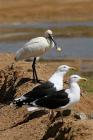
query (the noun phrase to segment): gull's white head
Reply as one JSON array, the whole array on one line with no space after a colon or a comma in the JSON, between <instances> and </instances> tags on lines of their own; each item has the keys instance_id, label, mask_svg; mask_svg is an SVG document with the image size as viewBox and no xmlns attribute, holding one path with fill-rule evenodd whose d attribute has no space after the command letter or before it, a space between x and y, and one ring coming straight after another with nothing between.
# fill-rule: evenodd
<instances>
[{"instance_id":1,"label":"gull's white head","mask_svg":"<svg viewBox=\"0 0 93 140\"><path fill-rule=\"evenodd\" d=\"M58 71L63 73L66 74L70 69L75 70L77 70L73 67L71 67L67 65L62 65L58 67L57 70Z\"/></svg>"},{"instance_id":2,"label":"gull's white head","mask_svg":"<svg viewBox=\"0 0 93 140\"><path fill-rule=\"evenodd\" d=\"M80 80L87 81L87 79L79 76L80 75L71 75L69 81L71 83L75 82L76 83L80 81Z\"/></svg>"}]
</instances>

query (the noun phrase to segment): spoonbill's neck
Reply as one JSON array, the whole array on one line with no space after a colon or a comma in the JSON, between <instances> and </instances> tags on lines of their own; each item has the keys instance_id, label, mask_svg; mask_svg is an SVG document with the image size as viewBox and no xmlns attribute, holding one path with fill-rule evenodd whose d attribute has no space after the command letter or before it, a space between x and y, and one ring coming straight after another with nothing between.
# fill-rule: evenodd
<instances>
[{"instance_id":1,"label":"spoonbill's neck","mask_svg":"<svg viewBox=\"0 0 93 140\"><path fill-rule=\"evenodd\" d=\"M54 42L51 40L53 39L51 39L48 37L46 38L48 43L49 43L49 45L52 49L55 45Z\"/></svg>"}]
</instances>

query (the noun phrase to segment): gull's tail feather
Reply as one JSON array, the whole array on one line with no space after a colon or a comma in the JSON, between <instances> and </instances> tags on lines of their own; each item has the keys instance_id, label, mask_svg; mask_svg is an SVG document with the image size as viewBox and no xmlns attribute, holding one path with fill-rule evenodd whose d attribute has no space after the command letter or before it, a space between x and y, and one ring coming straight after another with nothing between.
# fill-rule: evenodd
<instances>
[{"instance_id":1,"label":"gull's tail feather","mask_svg":"<svg viewBox=\"0 0 93 140\"><path fill-rule=\"evenodd\" d=\"M30 112L35 111L40 109L37 107L29 107L26 109Z\"/></svg>"},{"instance_id":2,"label":"gull's tail feather","mask_svg":"<svg viewBox=\"0 0 93 140\"><path fill-rule=\"evenodd\" d=\"M17 98L13 101L12 105L15 105L17 107L21 107L26 104L27 104L26 101L26 97L22 96L18 98Z\"/></svg>"}]
</instances>

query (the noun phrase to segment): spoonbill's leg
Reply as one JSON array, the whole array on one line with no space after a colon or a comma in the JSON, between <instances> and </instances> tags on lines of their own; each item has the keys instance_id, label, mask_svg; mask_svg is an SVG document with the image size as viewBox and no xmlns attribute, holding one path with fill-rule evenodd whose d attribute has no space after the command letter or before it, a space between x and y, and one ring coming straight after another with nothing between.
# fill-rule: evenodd
<instances>
[{"instance_id":1,"label":"spoonbill's leg","mask_svg":"<svg viewBox=\"0 0 93 140\"><path fill-rule=\"evenodd\" d=\"M36 70L36 56L33 61L32 67L33 73L33 82L38 83L39 82Z\"/></svg>"}]
</instances>

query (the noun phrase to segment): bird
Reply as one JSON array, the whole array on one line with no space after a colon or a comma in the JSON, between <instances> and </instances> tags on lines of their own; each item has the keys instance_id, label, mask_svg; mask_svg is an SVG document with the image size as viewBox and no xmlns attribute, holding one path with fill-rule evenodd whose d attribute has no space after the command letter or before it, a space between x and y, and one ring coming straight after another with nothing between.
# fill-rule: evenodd
<instances>
[{"instance_id":1,"label":"bird","mask_svg":"<svg viewBox=\"0 0 93 140\"><path fill-rule=\"evenodd\" d=\"M20 107L25 104L29 104L29 103L34 101L35 100L43 97L47 95L51 95L53 93L57 91L59 91L63 89L63 80L66 73L71 69L75 70L77 68L66 65L62 65L57 68L57 69L48 80L48 81L45 82L40 84L41 85L39 85L35 87L30 91L27 93L26 93L20 97L15 99L14 99L13 103L16 107Z\"/></svg>"},{"instance_id":2,"label":"bird","mask_svg":"<svg viewBox=\"0 0 93 140\"><path fill-rule=\"evenodd\" d=\"M39 108L50 109L54 111L54 110L59 111L64 110L77 103L80 101L80 88L78 83L81 79L82 80L86 81L87 79L82 77L78 75L74 75L76 74L72 75L71 75L69 79L69 87L70 88L57 91L54 91L54 94L50 94L49 96L49 94L39 99L37 99L34 101L29 103L29 107L26 109L29 111L31 111L31 108L33 111L36 107L36 109ZM62 121L63 123L63 119L62 117Z\"/></svg>"},{"instance_id":3,"label":"bird","mask_svg":"<svg viewBox=\"0 0 93 140\"><path fill-rule=\"evenodd\" d=\"M53 32L51 30L47 30L46 32L45 30L45 34L44 37L37 37L32 39L24 45L24 47L19 49L16 53L15 58L16 61L29 59L29 58L33 57L34 58L33 61L32 65L33 77L33 82L38 83L40 80L38 78L36 70L36 66L34 65L36 65L36 61L37 57L39 57L47 52L47 51L55 46L58 52L59 51L60 53L61 49L61 48L57 46L57 44L54 39L53 36Z\"/></svg>"}]
</instances>

